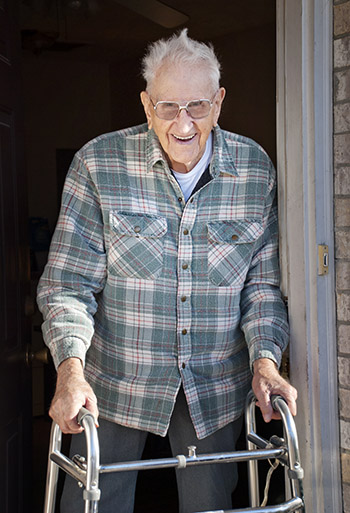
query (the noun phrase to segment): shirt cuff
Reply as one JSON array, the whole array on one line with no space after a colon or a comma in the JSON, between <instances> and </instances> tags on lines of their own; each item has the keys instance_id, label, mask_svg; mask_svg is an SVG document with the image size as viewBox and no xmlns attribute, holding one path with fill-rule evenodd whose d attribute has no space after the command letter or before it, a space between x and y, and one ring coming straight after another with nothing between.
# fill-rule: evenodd
<instances>
[{"instance_id":1,"label":"shirt cuff","mask_svg":"<svg viewBox=\"0 0 350 513\"><path fill-rule=\"evenodd\" d=\"M279 347L271 343L266 345L274 347L267 347L264 349L254 350L254 349L250 351L250 362L251 372L253 373L254 369L253 367L256 360L263 358L267 358L273 361L279 369L281 363L282 357L282 353Z\"/></svg>"},{"instance_id":2,"label":"shirt cuff","mask_svg":"<svg viewBox=\"0 0 350 513\"><path fill-rule=\"evenodd\" d=\"M50 349L53 360L56 370L61 363L65 360L72 357L79 358L82 362L84 368L85 365L85 358L87 349L85 343L80 339L76 337L69 337L61 340L57 342L52 342L50 345Z\"/></svg>"}]
</instances>

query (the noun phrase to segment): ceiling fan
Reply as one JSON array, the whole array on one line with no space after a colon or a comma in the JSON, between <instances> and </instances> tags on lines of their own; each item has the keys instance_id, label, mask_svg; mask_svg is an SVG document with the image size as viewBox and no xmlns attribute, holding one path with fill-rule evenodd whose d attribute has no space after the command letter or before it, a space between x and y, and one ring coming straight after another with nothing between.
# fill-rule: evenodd
<instances>
[{"instance_id":1,"label":"ceiling fan","mask_svg":"<svg viewBox=\"0 0 350 513\"><path fill-rule=\"evenodd\" d=\"M157 0L115 0L119 3L131 9L154 22L166 28L174 28L183 24L189 20L188 16L168 6Z\"/></svg>"},{"instance_id":2,"label":"ceiling fan","mask_svg":"<svg viewBox=\"0 0 350 513\"><path fill-rule=\"evenodd\" d=\"M22 0L23 4L27 6L37 13L46 14L57 20L57 30L45 31L34 29L26 29L22 30L22 46L33 51L35 54L40 54L44 51L69 51L80 46L86 45L87 43L66 40L60 36L61 32L62 15L64 18L67 9L89 14L93 16L98 11L101 6L101 0ZM112 0L121 5L122 5L161 26L168 29L177 27L188 21L189 17L181 12L170 7L158 0Z\"/></svg>"},{"instance_id":3,"label":"ceiling fan","mask_svg":"<svg viewBox=\"0 0 350 513\"><path fill-rule=\"evenodd\" d=\"M113 0L116 2L162 26L165 28L174 28L183 24L190 18L181 12L170 7L158 0ZM98 5L98 1L94 0L65 0L68 6L77 10L83 7L87 4L88 8L92 11L96 9Z\"/></svg>"}]
</instances>

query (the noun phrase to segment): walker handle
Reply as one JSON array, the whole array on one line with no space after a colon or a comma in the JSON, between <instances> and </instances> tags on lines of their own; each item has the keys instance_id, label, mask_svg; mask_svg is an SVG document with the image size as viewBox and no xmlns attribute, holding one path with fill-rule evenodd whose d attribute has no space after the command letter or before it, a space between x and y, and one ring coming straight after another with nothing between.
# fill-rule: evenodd
<instances>
[{"instance_id":1,"label":"walker handle","mask_svg":"<svg viewBox=\"0 0 350 513\"><path fill-rule=\"evenodd\" d=\"M77 417L77 421L79 424L79 425L83 427L83 423L84 419L88 416L91 416L94 420L95 423L95 419L93 415L89 410L84 407L82 407L79 411Z\"/></svg>"},{"instance_id":2,"label":"walker handle","mask_svg":"<svg viewBox=\"0 0 350 513\"><path fill-rule=\"evenodd\" d=\"M287 404L287 402L284 397L283 397L280 395L271 395L271 398L270 398L272 406L275 411L279 411L279 409L277 405L278 401L282 400L283 401Z\"/></svg>"}]
</instances>

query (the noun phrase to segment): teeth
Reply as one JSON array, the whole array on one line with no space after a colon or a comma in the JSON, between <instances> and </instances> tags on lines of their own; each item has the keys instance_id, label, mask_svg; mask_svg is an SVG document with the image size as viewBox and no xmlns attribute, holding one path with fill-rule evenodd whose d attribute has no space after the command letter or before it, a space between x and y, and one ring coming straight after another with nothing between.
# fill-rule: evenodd
<instances>
[{"instance_id":1,"label":"teeth","mask_svg":"<svg viewBox=\"0 0 350 513\"><path fill-rule=\"evenodd\" d=\"M191 139L195 136L194 135L186 136L188 137L183 137L173 134L175 138L182 141L186 141Z\"/></svg>"}]
</instances>

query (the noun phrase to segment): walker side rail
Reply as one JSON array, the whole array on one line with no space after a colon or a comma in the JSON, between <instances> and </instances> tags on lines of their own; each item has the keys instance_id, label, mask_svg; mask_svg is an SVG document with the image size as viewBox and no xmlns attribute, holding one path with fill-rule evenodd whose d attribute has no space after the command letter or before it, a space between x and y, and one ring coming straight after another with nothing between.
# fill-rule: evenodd
<instances>
[{"instance_id":1,"label":"walker side rail","mask_svg":"<svg viewBox=\"0 0 350 513\"><path fill-rule=\"evenodd\" d=\"M84 487L83 497L85 506L84 513L98 513L98 502L100 498L99 482L100 464L99 444L97 432L93 415L87 409L82 408L78 415L78 422L84 429L86 439L87 455L86 459L77 455L71 460L61 453L62 439L62 433L58 425L54 421L52 424L49 447L49 453L46 484L46 489L44 505L44 513L54 513L56 499L59 467L78 481L79 486Z\"/></svg>"},{"instance_id":2,"label":"walker side rail","mask_svg":"<svg viewBox=\"0 0 350 513\"><path fill-rule=\"evenodd\" d=\"M71 460L61 453L62 434L58 426L54 422L52 426L49 453L44 513L54 513L57 487L58 473L59 467L78 481L80 486L84 488L83 496L85 505L84 513L98 513L98 502L100 498L99 481L99 474L124 471L145 470L161 468L183 468L191 466L217 463L248 462L248 470L251 508L220 511L215 513L276 513L300 511L304 512L304 504L301 485L302 477L302 469L300 465L298 445L294 421L284 400L276 396L273 400L273 406L281 415L286 441L277 437L271 437L269 442L258 436L255 432L255 397L249 393L246 409L246 418L248 445L248 450L223 453L203 454L197 455L195 446L188 447L188 456L181 455L171 458L156 459L124 462L105 465L99 462L99 444L94 419L90 412L83 408L79 411L78 421L83 427L85 432L87 449L87 457L75 456ZM275 506L259 507L258 479L257 460L276 459L288 467L288 477L292 481L291 490L291 498L282 504Z\"/></svg>"},{"instance_id":3,"label":"walker side rail","mask_svg":"<svg viewBox=\"0 0 350 513\"><path fill-rule=\"evenodd\" d=\"M256 398L252 392L247 396L246 411L246 433L248 450L252 451L257 447L266 449L272 446L285 448L286 452L284 457L278 459L286 468L290 486L290 494L295 499L301 499L301 505L295 510L305 513L305 508L303 490L303 482L304 472L300 460L297 432L293 417L290 412L286 402L281 396L271 396L272 407L279 412L282 420L284 439L278 437L274 435L268 441L260 437L256 432L256 421L255 412ZM251 506L258 507L260 503L259 494L258 468L256 460L250 459L248 463L249 496ZM285 511L284 509L278 510L271 509L271 511ZM264 511L261 507L258 511ZM286 509L286 511L295 511Z\"/></svg>"}]
</instances>

